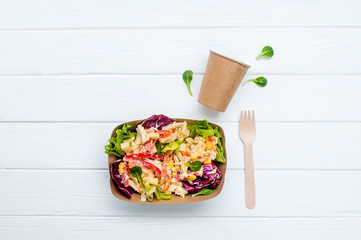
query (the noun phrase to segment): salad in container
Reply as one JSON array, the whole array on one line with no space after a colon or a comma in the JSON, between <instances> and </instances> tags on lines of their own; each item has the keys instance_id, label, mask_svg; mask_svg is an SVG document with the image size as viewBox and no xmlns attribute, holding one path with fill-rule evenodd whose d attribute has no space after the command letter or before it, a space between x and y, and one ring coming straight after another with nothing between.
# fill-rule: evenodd
<instances>
[{"instance_id":1,"label":"salad in container","mask_svg":"<svg viewBox=\"0 0 361 240\"><path fill-rule=\"evenodd\" d=\"M224 133L220 126L210 123L206 120L173 119L163 115L154 115L147 119L125 123L115 128L110 139L108 140L109 144L105 146L105 151L108 155L111 191L117 197L126 201L151 204L169 204L195 202L206 200L217 196L221 191L224 182L226 167L226 157Z\"/></svg>"}]
</instances>

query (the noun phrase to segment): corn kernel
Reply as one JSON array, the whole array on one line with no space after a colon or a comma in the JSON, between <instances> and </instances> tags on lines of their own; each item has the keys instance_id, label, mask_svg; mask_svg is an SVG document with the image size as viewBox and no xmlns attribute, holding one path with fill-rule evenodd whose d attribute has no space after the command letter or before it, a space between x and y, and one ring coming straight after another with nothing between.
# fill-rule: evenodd
<instances>
[{"instance_id":1,"label":"corn kernel","mask_svg":"<svg viewBox=\"0 0 361 240\"><path fill-rule=\"evenodd\" d=\"M196 176L194 175L192 175L187 178L191 181L194 181L196 178Z\"/></svg>"},{"instance_id":2,"label":"corn kernel","mask_svg":"<svg viewBox=\"0 0 361 240\"><path fill-rule=\"evenodd\" d=\"M203 162L205 164L211 164L213 162L209 159Z\"/></svg>"},{"instance_id":3,"label":"corn kernel","mask_svg":"<svg viewBox=\"0 0 361 240\"><path fill-rule=\"evenodd\" d=\"M119 164L119 169L118 170L119 174L122 174L123 172L124 163L123 162Z\"/></svg>"},{"instance_id":4,"label":"corn kernel","mask_svg":"<svg viewBox=\"0 0 361 240\"><path fill-rule=\"evenodd\" d=\"M172 172L176 172L177 170L177 168L176 167L172 167L171 170Z\"/></svg>"},{"instance_id":5,"label":"corn kernel","mask_svg":"<svg viewBox=\"0 0 361 240\"><path fill-rule=\"evenodd\" d=\"M206 144L208 145L207 146L208 150L212 150L214 148L214 144L210 142Z\"/></svg>"},{"instance_id":6,"label":"corn kernel","mask_svg":"<svg viewBox=\"0 0 361 240\"><path fill-rule=\"evenodd\" d=\"M174 167L174 161L173 163L172 161L168 163L169 167L172 168Z\"/></svg>"},{"instance_id":7,"label":"corn kernel","mask_svg":"<svg viewBox=\"0 0 361 240\"><path fill-rule=\"evenodd\" d=\"M172 194L171 191L165 191L164 193L168 195Z\"/></svg>"}]
</instances>

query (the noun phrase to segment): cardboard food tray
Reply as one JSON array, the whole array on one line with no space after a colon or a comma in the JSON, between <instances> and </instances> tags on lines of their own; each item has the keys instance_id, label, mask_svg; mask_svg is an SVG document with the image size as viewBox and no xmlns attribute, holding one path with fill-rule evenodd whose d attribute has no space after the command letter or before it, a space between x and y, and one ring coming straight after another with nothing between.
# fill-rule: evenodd
<instances>
[{"instance_id":1,"label":"cardboard food tray","mask_svg":"<svg viewBox=\"0 0 361 240\"><path fill-rule=\"evenodd\" d=\"M122 200L129 202L144 204L173 204L188 203L204 201L215 197L221 193L224 184L227 164L227 157L226 153L225 140L225 135L223 129L218 125L212 123L208 123L213 127L217 126L219 130L223 136L221 140L222 145L224 150L224 157L226 161L225 163L219 163L215 162L222 174L221 178L220 183L211 195L199 195L195 197L192 197L191 194L188 194L183 198L177 195L173 194L171 200L158 200L155 198L152 202L146 201L141 201L140 198L141 195L135 192L132 195L131 199L128 199L115 185L111 177L110 178L110 186L112 194L116 197ZM135 121L127 122L120 125L115 128L112 133L111 137L116 137L116 130L122 127L123 124L128 124L132 125L131 130L135 131L136 126L144 120L137 120ZM110 169L110 164L119 159L113 155L108 155L108 169ZM198 120L185 119L173 118L175 121L180 122L186 121L188 124Z\"/></svg>"}]
</instances>

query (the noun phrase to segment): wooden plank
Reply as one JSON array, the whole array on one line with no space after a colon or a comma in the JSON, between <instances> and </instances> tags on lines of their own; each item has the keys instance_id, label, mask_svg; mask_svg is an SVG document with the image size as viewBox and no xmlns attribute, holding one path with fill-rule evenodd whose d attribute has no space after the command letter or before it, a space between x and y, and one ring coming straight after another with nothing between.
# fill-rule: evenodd
<instances>
[{"instance_id":1,"label":"wooden plank","mask_svg":"<svg viewBox=\"0 0 361 240\"><path fill-rule=\"evenodd\" d=\"M357 10L361 7L360 2L356 0L334 1L294 1L261 0L240 2L235 0L218 1L214 0L197 2L186 0L178 3L160 0L150 2L145 0L129 1L97 0L93 1L79 0L50 1L38 0L29 1L23 0L2 0L2 5L0 9L0 29L75 28L103 28L156 27L219 27L230 26L234 27L241 26L361 26L361 20Z\"/></svg>"},{"instance_id":2,"label":"wooden plank","mask_svg":"<svg viewBox=\"0 0 361 240\"><path fill-rule=\"evenodd\" d=\"M228 170L225 185L221 194L214 199L198 203L173 206L174 205L142 205L123 202L110 194L108 172L104 170L59 170L55 171L43 170L0 170L0 215L51 215L108 216L145 216L149 217L160 216L166 216L170 217L179 216L189 217L218 216L232 217L236 216L249 217L361 217L361 194L359 190L361 186L361 176L360 171L286 171L278 170L256 171L256 191L257 201L256 208L251 211L244 206L244 176L243 171L235 170Z\"/></svg>"},{"instance_id":3,"label":"wooden plank","mask_svg":"<svg viewBox=\"0 0 361 240\"><path fill-rule=\"evenodd\" d=\"M106 169L107 158L104 152L104 145L106 144L112 130L119 123L62 123L22 124L1 123L0 128L0 168L65 169L71 168L80 169ZM359 138L361 134L361 123L257 123L257 138L254 145L255 169L361 169ZM225 130L228 159L229 169L243 168L243 145L239 139L237 122L217 122ZM339 148L340 143L348 148ZM273 137L277 135L277 141Z\"/></svg>"},{"instance_id":4,"label":"wooden plank","mask_svg":"<svg viewBox=\"0 0 361 240\"><path fill-rule=\"evenodd\" d=\"M0 31L0 75L38 74L127 73L175 73L180 74L186 69L191 69L196 72L203 72L205 68L209 49L222 53L251 65L250 73L264 74L268 73L327 74L345 74L360 73L360 59L361 51L359 45L361 34L361 28L275 28L203 29L122 29L94 30L30 31ZM270 60L255 60L256 56L265 45L271 45L275 51L275 56Z\"/></svg>"},{"instance_id":5,"label":"wooden plank","mask_svg":"<svg viewBox=\"0 0 361 240\"><path fill-rule=\"evenodd\" d=\"M196 102L202 79L202 76L195 76L191 87L195 97L190 97L180 75L142 75L60 76L32 76L0 77L0 121L111 121L115 122L145 118L156 113L162 113L170 116L197 119L207 118L212 121L239 121L240 109L255 109L257 121L361 121L361 110L359 106L361 99L359 92L361 85L360 76L346 76L340 83L340 77L331 75L321 76L314 75L308 76L282 75L268 76L269 84L263 89L251 83L239 89L225 113L221 113L211 110ZM245 79L257 77L255 75L247 75Z\"/></svg>"},{"instance_id":6,"label":"wooden plank","mask_svg":"<svg viewBox=\"0 0 361 240\"><path fill-rule=\"evenodd\" d=\"M291 237L295 240L307 239L312 240L326 239L331 240L359 240L361 233L360 229L361 219L357 218L353 219L342 218L338 219L324 219L320 218L304 219L279 219L257 218L181 218L174 217L170 218L154 218L132 217L130 216L125 218L109 217L96 217L90 218L68 217L0 217L0 230L3 240L14 239L84 239L88 240L101 238L105 240L118 238L129 239L155 239L153 232L158 232L156 239L183 239L185 234L193 238L214 240L225 239L235 239L240 236L246 239L262 240L266 239L273 240L287 240ZM179 229L182 229L187 232L183 234ZM138 231L140 227L143 231Z\"/></svg>"}]
</instances>

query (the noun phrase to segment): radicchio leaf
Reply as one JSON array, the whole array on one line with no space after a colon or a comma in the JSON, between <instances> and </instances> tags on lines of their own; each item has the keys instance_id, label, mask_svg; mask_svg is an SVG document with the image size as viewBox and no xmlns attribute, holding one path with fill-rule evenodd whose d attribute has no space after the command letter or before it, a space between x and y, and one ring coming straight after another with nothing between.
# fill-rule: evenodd
<instances>
[{"instance_id":1,"label":"radicchio leaf","mask_svg":"<svg viewBox=\"0 0 361 240\"><path fill-rule=\"evenodd\" d=\"M157 130L161 130L164 127L176 121L164 115L160 114L161 115L154 115L144 120L141 124L145 129L153 127L159 129Z\"/></svg>"},{"instance_id":2,"label":"radicchio leaf","mask_svg":"<svg viewBox=\"0 0 361 240\"><path fill-rule=\"evenodd\" d=\"M215 164L212 161L212 164L209 164L203 165L203 173L202 177L199 176L191 183L187 181L183 181L183 185L188 192L192 194L198 192L203 188L207 187L208 188L214 189L219 185L222 174ZM210 173L215 169L217 170L214 173Z\"/></svg>"},{"instance_id":3,"label":"radicchio leaf","mask_svg":"<svg viewBox=\"0 0 361 240\"><path fill-rule=\"evenodd\" d=\"M110 165L110 174L113 181L117 187L126 197L130 199L133 193L133 190L129 187L125 187L124 183L123 182L123 176L119 174L118 170L119 168L119 164L124 161L120 160L117 160Z\"/></svg>"}]
</instances>

